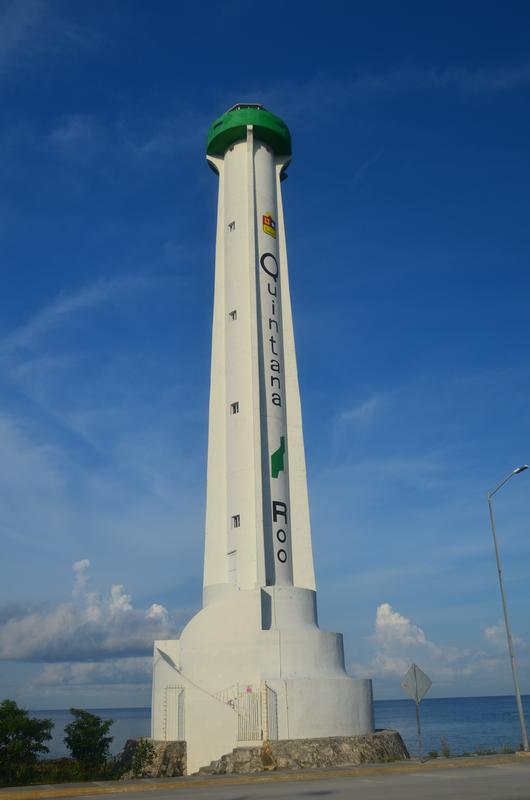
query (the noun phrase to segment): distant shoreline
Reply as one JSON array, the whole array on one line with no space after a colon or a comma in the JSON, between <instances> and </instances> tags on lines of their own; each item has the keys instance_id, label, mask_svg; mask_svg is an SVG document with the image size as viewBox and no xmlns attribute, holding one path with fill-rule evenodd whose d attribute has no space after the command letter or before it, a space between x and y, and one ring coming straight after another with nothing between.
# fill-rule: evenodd
<instances>
[{"instance_id":1,"label":"distant shoreline","mask_svg":"<svg viewBox=\"0 0 530 800\"><path fill-rule=\"evenodd\" d=\"M448 701L489 699L514 698L513 692L508 694L486 695L471 695L439 697L426 697L422 702L422 704L441 700ZM87 707L87 710L92 712L105 711L140 711L151 710L151 706L100 706L96 707ZM32 713L51 713L64 712L68 713L71 706L60 708L28 708L27 710ZM410 699L403 698L374 698L374 703L411 703ZM522 697L530 700L530 693L523 693Z\"/></svg>"}]
</instances>

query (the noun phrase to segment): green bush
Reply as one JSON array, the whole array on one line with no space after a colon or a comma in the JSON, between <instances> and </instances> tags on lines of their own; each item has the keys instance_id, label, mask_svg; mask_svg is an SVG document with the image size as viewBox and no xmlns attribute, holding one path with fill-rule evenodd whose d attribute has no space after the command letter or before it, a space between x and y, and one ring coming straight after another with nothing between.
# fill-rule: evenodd
<instances>
[{"instance_id":1,"label":"green bush","mask_svg":"<svg viewBox=\"0 0 530 800\"><path fill-rule=\"evenodd\" d=\"M78 761L71 758L65 757L63 758L42 760L36 765L32 783L46 784L67 783L71 783L88 780L114 780L118 778L119 774L112 758L107 761L101 766L97 768L88 768L84 766Z\"/></svg>"},{"instance_id":2,"label":"green bush","mask_svg":"<svg viewBox=\"0 0 530 800\"><path fill-rule=\"evenodd\" d=\"M64 757L56 759L42 760L37 764L34 774L34 783L39 783L52 784L66 782L74 782L83 780L83 774L79 762L73 759Z\"/></svg>"},{"instance_id":3,"label":"green bush","mask_svg":"<svg viewBox=\"0 0 530 800\"><path fill-rule=\"evenodd\" d=\"M44 743L52 738L53 722L47 718L43 720L29 717L28 712L17 705L14 701L5 699L0 705L0 784L7 785L13 785L29 782L33 776L39 755L49 752L49 748Z\"/></svg>"},{"instance_id":4,"label":"green bush","mask_svg":"<svg viewBox=\"0 0 530 800\"><path fill-rule=\"evenodd\" d=\"M442 754L445 758L449 758L451 755L450 747L449 746L445 739L442 737L440 740L440 750Z\"/></svg>"},{"instance_id":5,"label":"green bush","mask_svg":"<svg viewBox=\"0 0 530 800\"><path fill-rule=\"evenodd\" d=\"M71 708L70 712L75 720L65 726L65 734L64 741L74 758L78 762L85 777L100 776L101 772L105 770L109 756L109 747L114 738L107 735L114 721L110 720L105 720L84 710Z\"/></svg>"},{"instance_id":6,"label":"green bush","mask_svg":"<svg viewBox=\"0 0 530 800\"><path fill-rule=\"evenodd\" d=\"M476 748L476 754L481 756L488 755L493 755L497 753L497 751L493 749L489 748L485 748L480 745L479 744Z\"/></svg>"}]
</instances>

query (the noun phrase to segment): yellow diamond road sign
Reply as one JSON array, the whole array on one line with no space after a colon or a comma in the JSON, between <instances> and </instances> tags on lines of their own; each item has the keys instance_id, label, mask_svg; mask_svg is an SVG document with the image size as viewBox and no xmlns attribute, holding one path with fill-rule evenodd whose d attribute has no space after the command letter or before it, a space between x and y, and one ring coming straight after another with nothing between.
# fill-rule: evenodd
<instances>
[{"instance_id":1,"label":"yellow diamond road sign","mask_svg":"<svg viewBox=\"0 0 530 800\"><path fill-rule=\"evenodd\" d=\"M423 698L432 685L432 682L428 676L414 663L413 663L402 680L401 685L402 687L416 703L419 703Z\"/></svg>"}]
</instances>

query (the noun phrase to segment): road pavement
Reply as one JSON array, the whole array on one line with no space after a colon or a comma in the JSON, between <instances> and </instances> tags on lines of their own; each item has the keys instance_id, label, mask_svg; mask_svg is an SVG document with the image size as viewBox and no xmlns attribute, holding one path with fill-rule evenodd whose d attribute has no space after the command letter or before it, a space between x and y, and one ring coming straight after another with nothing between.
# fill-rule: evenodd
<instances>
[{"instance_id":1,"label":"road pavement","mask_svg":"<svg viewBox=\"0 0 530 800\"><path fill-rule=\"evenodd\" d=\"M237 775L159 779L147 779L131 782L98 782L94 783L31 787L0 790L0 800L52 800L56 798L81 797L85 800L101 800L104 795L112 795L133 800L202 800L208 798L219 800L280 800L296 798L344 800L530 800L530 759L513 756L497 756L469 759L445 759L426 763L402 762L395 764L284 772L272 772L253 775Z\"/></svg>"}]
</instances>

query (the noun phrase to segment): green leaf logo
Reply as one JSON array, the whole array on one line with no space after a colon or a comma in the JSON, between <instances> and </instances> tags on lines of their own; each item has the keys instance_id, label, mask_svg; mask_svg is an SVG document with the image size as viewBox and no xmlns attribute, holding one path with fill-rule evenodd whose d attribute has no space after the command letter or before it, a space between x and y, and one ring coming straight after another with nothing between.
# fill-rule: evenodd
<instances>
[{"instance_id":1,"label":"green leaf logo","mask_svg":"<svg viewBox=\"0 0 530 800\"><path fill-rule=\"evenodd\" d=\"M285 439L285 437L280 437L280 446L271 456L271 472L272 478L277 478L280 472L284 470Z\"/></svg>"}]
</instances>

